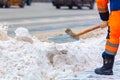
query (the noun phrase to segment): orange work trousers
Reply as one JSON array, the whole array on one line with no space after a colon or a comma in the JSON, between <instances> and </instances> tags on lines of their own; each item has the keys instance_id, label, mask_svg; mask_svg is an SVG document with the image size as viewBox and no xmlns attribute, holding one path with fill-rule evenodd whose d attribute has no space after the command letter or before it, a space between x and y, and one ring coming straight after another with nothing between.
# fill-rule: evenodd
<instances>
[{"instance_id":1,"label":"orange work trousers","mask_svg":"<svg viewBox=\"0 0 120 80\"><path fill-rule=\"evenodd\" d=\"M108 26L109 26L108 29L108 34L106 43L105 47L105 51L109 54L113 55L117 55L116 54L118 50L119 44L120 30L120 10L116 11L112 11L109 17Z\"/></svg>"}]
</instances>

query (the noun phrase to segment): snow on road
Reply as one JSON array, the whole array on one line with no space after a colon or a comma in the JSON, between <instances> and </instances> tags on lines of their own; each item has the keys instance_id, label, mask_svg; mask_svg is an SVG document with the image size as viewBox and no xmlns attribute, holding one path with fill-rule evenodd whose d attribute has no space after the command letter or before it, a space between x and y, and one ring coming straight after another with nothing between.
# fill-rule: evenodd
<instances>
[{"instance_id":1,"label":"snow on road","mask_svg":"<svg viewBox=\"0 0 120 80\"><path fill-rule=\"evenodd\" d=\"M120 73L116 73L119 72L119 61L116 65L117 67L115 67L115 76L108 78L110 76L102 76L94 74L94 68L95 68L101 65L102 61L101 56L101 54L104 49L105 39L106 33L106 29L101 30L97 30L91 33L86 35L86 36L90 38L81 38L79 41L73 42L64 43L60 44L52 42L43 42L38 39L35 37L30 35L28 30L24 28L19 28L14 32L16 33L15 37L12 37L6 36L6 38L2 39L1 38L8 32L5 31L7 30L2 27L0 29L0 35L1 39L0 43L0 80L118 80L119 76ZM116 58L117 61L119 56L119 54ZM90 70L92 71L87 71ZM100 79L97 78L99 77Z\"/></svg>"}]
</instances>

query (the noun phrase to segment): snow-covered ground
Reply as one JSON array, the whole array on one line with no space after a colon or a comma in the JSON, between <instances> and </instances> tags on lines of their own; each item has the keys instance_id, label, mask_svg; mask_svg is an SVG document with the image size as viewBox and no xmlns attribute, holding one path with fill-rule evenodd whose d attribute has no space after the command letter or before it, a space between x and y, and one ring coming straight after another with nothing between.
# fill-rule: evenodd
<instances>
[{"instance_id":1,"label":"snow-covered ground","mask_svg":"<svg viewBox=\"0 0 120 80\"><path fill-rule=\"evenodd\" d=\"M102 62L101 54L104 50L105 41L106 31L108 29L99 29L90 33L85 35L86 36L82 38L81 37L79 41L63 43L59 44L60 43L48 42L43 42L38 39L34 36L32 36L30 35L28 30L24 28L20 28L16 29L15 33L16 33L15 37L13 37L7 36L7 28L2 26L0 28L0 80L119 80L120 78L120 71L119 73L120 61L116 62L115 66L119 66L117 67L115 67L115 75L109 78L109 76L105 76L97 75L94 73L94 69L99 66L101 66ZM119 60L119 51L117 57L116 55L116 60Z\"/></svg>"}]
</instances>

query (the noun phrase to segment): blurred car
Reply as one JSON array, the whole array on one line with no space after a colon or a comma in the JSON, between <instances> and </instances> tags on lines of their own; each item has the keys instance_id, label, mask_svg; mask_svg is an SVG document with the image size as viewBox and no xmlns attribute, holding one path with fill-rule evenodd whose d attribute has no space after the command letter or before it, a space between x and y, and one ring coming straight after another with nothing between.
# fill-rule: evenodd
<instances>
[{"instance_id":1,"label":"blurred car","mask_svg":"<svg viewBox=\"0 0 120 80\"><path fill-rule=\"evenodd\" d=\"M78 7L78 9L82 9L82 7L85 7L83 6L90 8L88 9L93 9L94 7L95 0L52 0L52 4L58 9L60 9L61 6L68 6L70 10L71 8L72 10L73 5L74 6Z\"/></svg>"},{"instance_id":2,"label":"blurred car","mask_svg":"<svg viewBox=\"0 0 120 80\"><path fill-rule=\"evenodd\" d=\"M31 5L32 1L33 0L26 0L26 3L29 7Z\"/></svg>"},{"instance_id":3,"label":"blurred car","mask_svg":"<svg viewBox=\"0 0 120 80\"><path fill-rule=\"evenodd\" d=\"M9 8L11 6L20 6L18 7L23 8L25 4L25 0L0 0L0 6L1 8L5 6L5 8Z\"/></svg>"},{"instance_id":4,"label":"blurred car","mask_svg":"<svg viewBox=\"0 0 120 80\"><path fill-rule=\"evenodd\" d=\"M0 0L0 8L2 8L6 2L5 0Z\"/></svg>"}]
</instances>

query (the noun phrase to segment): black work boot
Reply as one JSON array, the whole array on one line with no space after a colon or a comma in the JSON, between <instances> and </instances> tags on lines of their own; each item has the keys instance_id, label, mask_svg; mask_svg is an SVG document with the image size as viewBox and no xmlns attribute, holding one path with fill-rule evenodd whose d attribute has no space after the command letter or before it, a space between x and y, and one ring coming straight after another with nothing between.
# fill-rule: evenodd
<instances>
[{"instance_id":1,"label":"black work boot","mask_svg":"<svg viewBox=\"0 0 120 80\"><path fill-rule=\"evenodd\" d=\"M114 57L116 56L112 55L108 55L110 54L106 55L102 55L103 59L103 66L100 68L95 69L95 73L97 74L104 75L113 75L113 70L112 72L114 61ZM104 51L104 53L105 53L105 52Z\"/></svg>"}]
</instances>

